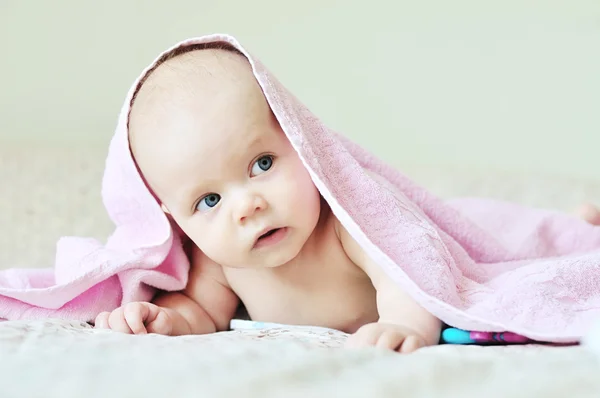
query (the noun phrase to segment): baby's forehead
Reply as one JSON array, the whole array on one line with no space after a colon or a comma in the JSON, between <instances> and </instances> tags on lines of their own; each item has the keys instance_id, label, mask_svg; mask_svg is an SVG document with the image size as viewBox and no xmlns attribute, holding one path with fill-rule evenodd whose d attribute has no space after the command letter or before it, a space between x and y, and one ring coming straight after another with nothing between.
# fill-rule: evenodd
<instances>
[{"instance_id":1,"label":"baby's forehead","mask_svg":"<svg viewBox=\"0 0 600 398\"><path fill-rule=\"evenodd\" d=\"M204 109L211 106L217 101L225 97L228 102L246 94L255 89L256 81L249 62L246 57L237 52L220 49L202 49L187 52L166 60L150 70L146 77L142 80L139 87L134 96L130 113L130 120L138 117L153 118L169 116L166 112L192 105L197 109Z\"/></svg>"},{"instance_id":2,"label":"baby's forehead","mask_svg":"<svg viewBox=\"0 0 600 398\"><path fill-rule=\"evenodd\" d=\"M177 56L164 62L151 72L142 84L133 103L129 121L129 140L133 156L143 174L153 174L158 158L167 163L177 159L183 161L182 155L188 153L193 158L201 151L207 153L243 152L243 146L253 144L246 141L248 130L256 134L265 130L250 127L270 123L270 109L246 58L238 53L221 50L197 50Z\"/></svg>"},{"instance_id":3,"label":"baby's forehead","mask_svg":"<svg viewBox=\"0 0 600 398\"><path fill-rule=\"evenodd\" d=\"M138 91L138 96L144 93L146 87L153 88L159 87L167 90L187 90L199 88L208 88L212 85L222 85L240 81L251 76L249 63L245 57L237 52L221 49L202 49L185 52L161 62L147 74Z\"/></svg>"},{"instance_id":4,"label":"baby's forehead","mask_svg":"<svg viewBox=\"0 0 600 398\"><path fill-rule=\"evenodd\" d=\"M161 131L160 126L171 121L173 115L183 111L196 111L209 110L225 97L226 101L220 102L229 102L234 100L256 82L249 63L245 57L237 52L220 49L202 49L187 52L176 56L158 64L155 68L150 70L146 77L142 81L133 99L129 117L130 141L137 141L138 135L146 136L156 130Z\"/></svg>"}]
</instances>

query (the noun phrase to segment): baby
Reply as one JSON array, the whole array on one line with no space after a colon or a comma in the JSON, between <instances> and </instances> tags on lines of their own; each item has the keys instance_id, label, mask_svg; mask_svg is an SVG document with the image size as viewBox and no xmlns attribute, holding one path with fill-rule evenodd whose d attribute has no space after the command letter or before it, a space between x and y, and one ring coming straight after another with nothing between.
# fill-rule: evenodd
<instances>
[{"instance_id":1,"label":"baby","mask_svg":"<svg viewBox=\"0 0 600 398\"><path fill-rule=\"evenodd\" d=\"M270 109L245 57L234 50L225 48L191 48L160 63L142 84L133 102L130 117L130 148L140 171L164 211L189 238L191 245L191 267L187 286L184 291L160 293L152 302L130 303L113 311L99 314L95 321L95 327L136 334L155 333L169 335L201 334L227 330L241 302L253 320L334 328L351 334L346 344L351 347L375 346L406 353L439 342L441 322L400 289L365 253L339 222L321 196ZM598 217L594 207L586 209L585 218Z\"/></svg>"}]
</instances>

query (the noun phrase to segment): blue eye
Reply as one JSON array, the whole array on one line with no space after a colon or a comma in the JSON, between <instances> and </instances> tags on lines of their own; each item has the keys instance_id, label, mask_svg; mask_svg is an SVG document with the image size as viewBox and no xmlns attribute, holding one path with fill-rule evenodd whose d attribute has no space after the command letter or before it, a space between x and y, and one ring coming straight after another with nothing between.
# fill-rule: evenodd
<instances>
[{"instance_id":1,"label":"blue eye","mask_svg":"<svg viewBox=\"0 0 600 398\"><path fill-rule=\"evenodd\" d=\"M215 206L218 204L221 198L219 194L213 193L207 195L201 199L197 206L197 210L202 211L206 211Z\"/></svg>"},{"instance_id":2,"label":"blue eye","mask_svg":"<svg viewBox=\"0 0 600 398\"><path fill-rule=\"evenodd\" d=\"M251 172L252 175L257 175L269 170L272 166L273 162L273 157L269 155L265 156L263 156L256 161L253 165Z\"/></svg>"}]
</instances>

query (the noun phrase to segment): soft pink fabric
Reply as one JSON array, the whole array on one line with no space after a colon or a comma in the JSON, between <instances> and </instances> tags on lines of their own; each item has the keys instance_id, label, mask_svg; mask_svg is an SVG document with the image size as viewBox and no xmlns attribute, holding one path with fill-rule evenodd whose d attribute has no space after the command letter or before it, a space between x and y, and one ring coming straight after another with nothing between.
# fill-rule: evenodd
<instances>
[{"instance_id":1,"label":"soft pink fabric","mask_svg":"<svg viewBox=\"0 0 600 398\"><path fill-rule=\"evenodd\" d=\"M182 45L218 41L230 43L246 55L275 115L312 176L314 182L344 226L393 279L428 310L452 326L470 330L511 331L538 340L572 343L584 335L594 318L600 318L600 229L568 215L527 208L512 204L475 198L447 202L440 200L363 149L327 128L230 36L214 35L182 42L164 53ZM90 321L101 311L110 310L126 302L150 299L155 289L178 290L186 286L189 264L179 239L138 173L128 147L127 124L131 98L139 83L138 78L128 93L108 155L102 190L105 207L117 227L105 245L93 240L78 238L64 238L59 241L55 268L42 270L10 270L0 273L0 317L15 319L58 317Z\"/></svg>"}]
</instances>

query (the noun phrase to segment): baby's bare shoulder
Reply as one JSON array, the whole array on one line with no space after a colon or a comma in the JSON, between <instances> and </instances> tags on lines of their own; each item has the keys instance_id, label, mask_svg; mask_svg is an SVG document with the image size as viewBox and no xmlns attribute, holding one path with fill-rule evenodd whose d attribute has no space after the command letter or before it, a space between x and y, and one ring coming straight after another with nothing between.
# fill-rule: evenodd
<instances>
[{"instance_id":1,"label":"baby's bare shoulder","mask_svg":"<svg viewBox=\"0 0 600 398\"><path fill-rule=\"evenodd\" d=\"M322 239L327 243L323 245L324 249L320 251L320 258L323 263L329 265L337 265L332 268L332 272L336 270L339 272L348 273L348 272L362 276L365 276L365 271L356 260L360 257L357 251L359 247L355 242L338 218L332 212L326 226L328 230L327 234L328 238Z\"/></svg>"},{"instance_id":2,"label":"baby's bare shoulder","mask_svg":"<svg viewBox=\"0 0 600 398\"><path fill-rule=\"evenodd\" d=\"M224 267L211 259L207 256L194 244L190 251L190 265L189 282L201 280L212 280L224 286L229 287L229 285L224 271Z\"/></svg>"},{"instance_id":3,"label":"baby's bare shoulder","mask_svg":"<svg viewBox=\"0 0 600 398\"><path fill-rule=\"evenodd\" d=\"M372 279L378 279L382 271L381 267L376 264L367 251L355 238L341 222L336 218L334 224L337 237L344 252L353 264Z\"/></svg>"}]
</instances>

